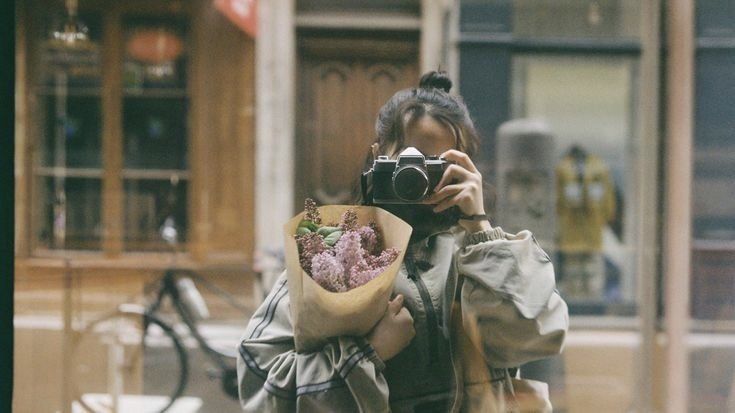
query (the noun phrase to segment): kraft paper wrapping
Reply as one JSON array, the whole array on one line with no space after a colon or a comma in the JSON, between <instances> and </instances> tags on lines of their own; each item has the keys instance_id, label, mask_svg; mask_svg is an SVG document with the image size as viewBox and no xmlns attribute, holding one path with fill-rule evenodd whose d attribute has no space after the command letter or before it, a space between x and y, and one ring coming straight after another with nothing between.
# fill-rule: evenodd
<instances>
[{"instance_id":1,"label":"kraft paper wrapping","mask_svg":"<svg viewBox=\"0 0 735 413\"><path fill-rule=\"evenodd\" d=\"M342 214L349 209L353 209L358 217L358 224L362 226L374 220L383 236L383 249L394 247L400 251L397 259L383 272L371 281L361 286L345 292L331 292L323 288L310 277L300 266L297 243L294 237L299 224L304 218L304 212L289 220L284 227L286 261L291 315L293 324L296 350L300 352L314 351L323 345L327 338L341 335L360 336L366 335L383 315L393 289L394 281L402 263L412 230L410 225L387 211L376 207L336 205L318 207L323 224L340 222Z\"/></svg>"}]
</instances>

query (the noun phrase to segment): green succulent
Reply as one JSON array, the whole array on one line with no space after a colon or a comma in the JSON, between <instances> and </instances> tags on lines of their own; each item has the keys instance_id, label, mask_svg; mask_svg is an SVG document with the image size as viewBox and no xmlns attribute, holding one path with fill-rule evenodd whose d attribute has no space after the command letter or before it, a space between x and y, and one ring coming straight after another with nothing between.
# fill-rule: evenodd
<instances>
[{"instance_id":1,"label":"green succulent","mask_svg":"<svg viewBox=\"0 0 735 413\"><path fill-rule=\"evenodd\" d=\"M298 228L308 228L310 232L315 232L319 229L318 225L313 222L309 220L302 220L299 224Z\"/></svg>"},{"instance_id":2,"label":"green succulent","mask_svg":"<svg viewBox=\"0 0 735 413\"><path fill-rule=\"evenodd\" d=\"M324 238L324 242L331 247L335 245L342 235L343 232L341 230L337 230L329 234Z\"/></svg>"},{"instance_id":3,"label":"green succulent","mask_svg":"<svg viewBox=\"0 0 735 413\"><path fill-rule=\"evenodd\" d=\"M296 235L303 235L313 232L307 227L298 227L296 233Z\"/></svg>"},{"instance_id":4,"label":"green succulent","mask_svg":"<svg viewBox=\"0 0 735 413\"><path fill-rule=\"evenodd\" d=\"M318 234L324 237L326 237L332 233L340 230L340 228L335 226L321 226L317 231Z\"/></svg>"}]
</instances>

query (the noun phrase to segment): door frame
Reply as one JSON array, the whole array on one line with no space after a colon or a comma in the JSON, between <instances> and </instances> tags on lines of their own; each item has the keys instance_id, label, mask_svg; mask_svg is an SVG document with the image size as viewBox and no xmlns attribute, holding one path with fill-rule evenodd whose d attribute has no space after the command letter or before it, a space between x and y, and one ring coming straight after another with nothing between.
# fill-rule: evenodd
<instances>
[{"instance_id":1,"label":"door frame","mask_svg":"<svg viewBox=\"0 0 735 413\"><path fill-rule=\"evenodd\" d=\"M295 133L296 77L297 29L302 28L333 30L355 29L373 32L388 31L419 31L419 68L422 73L430 69L450 67L454 44L448 40L447 34L451 28L452 17L458 10L452 0L422 0L420 16L390 15L389 10L384 13L322 13L318 16L312 15L296 15L296 0L271 0L258 3L258 26L260 31L256 41L256 115L255 174L255 252L272 250L281 248L283 240L279 225L294 216L293 200L295 193Z\"/></svg>"},{"instance_id":2,"label":"door frame","mask_svg":"<svg viewBox=\"0 0 735 413\"><path fill-rule=\"evenodd\" d=\"M311 176L309 172L324 172L324 166L310 164L314 160L319 159L319 151L324 149L323 131L319 127L327 119L317 119L320 113L331 118L334 113L316 103L321 100L314 95L320 89L318 77L322 77L334 70L346 76L345 92L359 95L371 87L366 84L355 83L356 78L362 74L360 67L369 73L392 72L400 80L395 89L416 85L419 75L418 61L419 49L418 32L373 32L342 30L336 31L310 28L297 31L297 75L296 83L299 105L295 113L296 123L294 139L297 145L294 151L295 180L293 205L296 212L303 207L304 198L312 197L320 204L342 204L352 202L359 173L330 170L328 174L344 174L354 179L347 188L341 188L337 194L329 194L323 178ZM373 126L376 113L371 113L363 107L366 103L346 99L340 107L351 120L359 122L359 126L354 124L340 132L349 135L359 129L364 140L373 135ZM352 141L348 146L352 148L363 147L358 154L351 152L349 156L358 156L360 165L371 142L371 141ZM369 122L369 129L365 129L365 122ZM390 90L388 97L396 90Z\"/></svg>"}]
</instances>

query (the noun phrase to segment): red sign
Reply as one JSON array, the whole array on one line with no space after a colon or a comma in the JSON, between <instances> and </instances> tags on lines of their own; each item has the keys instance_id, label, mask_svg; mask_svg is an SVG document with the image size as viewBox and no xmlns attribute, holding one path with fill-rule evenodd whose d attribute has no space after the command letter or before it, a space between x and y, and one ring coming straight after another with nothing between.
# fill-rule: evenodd
<instances>
[{"instance_id":1,"label":"red sign","mask_svg":"<svg viewBox=\"0 0 735 413\"><path fill-rule=\"evenodd\" d=\"M255 39L257 32L257 0L215 0L214 3L215 7L227 17L231 21L246 33Z\"/></svg>"}]
</instances>

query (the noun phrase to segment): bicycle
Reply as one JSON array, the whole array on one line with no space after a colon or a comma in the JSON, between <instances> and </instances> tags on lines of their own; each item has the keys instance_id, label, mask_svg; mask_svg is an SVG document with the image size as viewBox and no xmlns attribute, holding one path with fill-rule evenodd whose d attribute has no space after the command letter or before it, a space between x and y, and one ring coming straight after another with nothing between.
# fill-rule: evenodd
<instances>
[{"instance_id":1,"label":"bicycle","mask_svg":"<svg viewBox=\"0 0 735 413\"><path fill-rule=\"evenodd\" d=\"M245 320L250 311L223 290L193 271L172 266L156 281L144 287L144 296L155 294L155 299L147 305L123 304L111 313L95 320L84 327L75 337L72 357L74 398L82 408L92 412L115 412L123 410L142 411L139 407L130 407L137 399L130 395L147 396L137 400L153 412L165 412L183 395L189 376L189 363L188 352L181 335L172 324L159 313L166 297L170 299L174 312L187 328L190 335L215 367L210 373L210 378L220 378L222 391L234 400L238 398L235 347L230 352L215 348L201 334L197 322L208 318L209 312L205 302L193 280L222 298L245 315ZM107 349L107 356L105 385L100 384L102 373L98 370L99 360L91 356L101 348ZM146 367L146 354L157 353L158 365ZM156 374L158 379L145 381L144 374ZM83 394L78 384L86 379L86 390ZM152 382L155 388L146 390L145 385ZM122 410L125 401L129 406ZM160 386L167 381L169 386ZM161 360L167 354L168 359Z\"/></svg>"}]
</instances>

